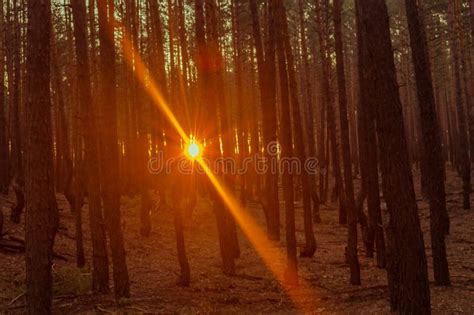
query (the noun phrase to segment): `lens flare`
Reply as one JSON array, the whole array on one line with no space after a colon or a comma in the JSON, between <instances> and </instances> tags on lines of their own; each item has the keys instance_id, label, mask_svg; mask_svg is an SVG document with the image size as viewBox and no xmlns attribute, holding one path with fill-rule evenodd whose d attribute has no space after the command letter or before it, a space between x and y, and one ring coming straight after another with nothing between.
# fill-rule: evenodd
<instances>
[{"instance_id":1,"label":"lens flare","mask_svg":"<svg viewBox=\"0 0 474 315\"><path fill-rule=\"evenodd\" d=\"M197 143L193 141L188 144L186 148L186 154L189 158L194 159L198 158L201 154L201 147Z\"/></svg>"},{"instance_id":2,"label":"lens flare","mask_svg":"<svg viewBox=\"0 0 474 315\"><path fill-rule=\"evenodd\" d=\"M283 263L286 259L284 252L277 248L275 251L268 251L274 246L267 238L263 229L246 210L240 203L234 195L209 168L202 157L203 146L196 142L193 136L189 137L176 117L163 96L160 86L153 79L153 77L147 75L149 72L139 54L134 54L134 49L128 34L124 34L124 57L130 69L134 70L137 79L143 86L150 97L182 138L186 144L184 148L184 154L196 161L202 168L217 192L248 239L269 269L284 288L286 292L295 305L300 311L310 313L312 312L312 305L311 301L315 300L316 291L304 279L300 279L300 287L294 287L286 285L283 273L279 265ZM113 34L113 28L111 28L111 34Z\"/></svg>"}]
</instances>

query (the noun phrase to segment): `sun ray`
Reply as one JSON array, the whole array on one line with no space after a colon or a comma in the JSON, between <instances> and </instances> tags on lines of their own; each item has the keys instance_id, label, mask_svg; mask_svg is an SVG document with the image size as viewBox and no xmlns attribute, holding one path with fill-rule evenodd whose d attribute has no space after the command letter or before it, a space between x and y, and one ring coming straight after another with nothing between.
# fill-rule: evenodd
<instances>
[{"instance_id":1,"label":"sun ray","mask_svg":"<svg viewBox=\"0 0 474 315\"><path fill-rule=\"evenodd\" d=\"M314 297L314 292L306 282L300 278L300 283L298 287L293 287L286 285L282 268L280 267L281 263L286 261L286 255L280 250L268 251L276 246L270 242L263 230L239 203L231 191L229 191L213 173L203 159L200 150L202 150L186 133L163 96L157 84L151 76L147 76L148 71L139 54L135 53L131 42L126 33L124 33L123 46L125 60L130 68L135 70L136 78L143 86L155 105L161 110L186 144L194 144L192 148L188 146L187 150L191 149L192 152L187 152L203 169L219 195L222 199L232 215L265 264L283 287L293 303L299 310L308 312L311 311L311 303Z\"/></svg>"}]
</instances>

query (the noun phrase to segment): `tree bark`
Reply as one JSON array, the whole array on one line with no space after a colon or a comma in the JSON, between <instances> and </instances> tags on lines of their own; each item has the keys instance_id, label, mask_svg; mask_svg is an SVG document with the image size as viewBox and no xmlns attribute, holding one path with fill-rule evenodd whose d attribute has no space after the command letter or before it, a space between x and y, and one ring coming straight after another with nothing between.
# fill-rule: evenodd
<instances>
[{"instance_id":1,"label":"tree bark","mask_svg":"<svg viewBox=\"0 0 474 315\"><path fill-rule=\"evenodd\" d=\"M100 102L102 133L102 168L101 172L102 178L102 197L106 227L106 230L109 235L113 267L114 291L116 299L125 298L130 297L130 287L125 252L122 230L120 203L119 157L117 137L117 116L115 82L115 57L116 59L114 36L115 21L113 0L98 0L100 53L99 66L101 76L100 83Z\"/></svg>"},{"instance_id":2,"label":"tree bark","mask_svg":"<svg viewBox=\"0 0 474 315\"><path fill-rule=\"evenodd\" d=\"M11 213L11 221L15 223L20 223L22 211L25 206L24 185L23 160L22 147L22 139L20 117L20 96L21 74L20 54L21 48L20 36L19 32L20 28L18 20L19 10L19 4L15 2L10 10L10 2L7 3L9 15L13 14L13 22L9 20L7 32L11 37L7 43L11 42L8 56L10 69L8 78L11 83L9 96L11 100L10 107L10 130L11 152L11 160L12 186L16 196L16 203L13 207Z\"/></svg>"},{"instance_id":3,"label":"tree bark","mask_svg":"<svg viewBox=\"0 0 474 315\"><path fill-rule=\"evenodd\" d=\"M51 123L50 78L50 46L51 20L50 1L28 0L28 23L26 59L26 96L25 105L27 126L26 135L27 143L25 155L25 193L27 198L26 209L26 262L27 310L29 314L50 314L52 310L52 270L53 248L55 236L58 225L58 213L54 189L54 175L53 150Z\"/></svg>"},{"instance_id":4,"label":"tree bark","mask_svg":"<svg viewBox=\"0 0 474 315\"><path fill-rule=\"evenodd\" d=\"M301 182L303 202L304 224L305 238L306 242L304 250L299 254L303 257L313 257L316 250L316 241L314 236L312 220L311 191L309 175L304 167L307 160L304 140L302 116L300 112L300 107L298 89L296 82L296 77L293 53L292 51L287 21L287 15L284 6L279 13L283 15L279 17L281 23L281 36L283 41L284 49L287 65L287 72L289 84L288 88L290 93L292 115L293 120L295 155L299 160L301 165L301 174L300 178Z\"/></svg>"},{"instance_id":5,"label":"tree bark","mask_svg":"<svg viewBox=\"0 0 474 315\"><path fill-rule=\"evenodd\" d=\"M301 46L304 71L304 82L305 102L304 107L306 111L305 120L306 131L308 146L308 156L311 158L317 158L316 141L316 132L314 124L314 116L313 97L310 68L308 58L308 51L304 21L304 10L303 1L299 0L298 5L299 3L300 28ZM313 220L318 223L321 221L319 213L320 201L317 190L316 175L314 174L309 174L311 197L313 203L313 207L312 211L313 215Z\"/></svg>"},{"instance_id":6,"label":"tree bark","mask_svg":"<svg viewBox=\"0 0 474 315\"><path fill-rule=\"evenodd\" d=\"M430 314L430 296L424 244L418 213L404 129L402 110L396 77L392 45L390 36L389 19L385 0L356 0L359 35L362 45L359 46L359 66L361 86L361 95L366 95L371 102L361 106L375 106L377 117L377 129L380 146L380 152L382 176L382 185L385 199L390 215L388 277L392 308L404 313Z\"/></svg>"},{"instance_id":7,"label":"tree bark","mask_svg":"<svg viewBox=\"0 0 474 315\"><path fill-rule=\"evenodd\" d=\"M268 18L267 25L268 33L266 38L265 47L262 41L258 9L256 0L249 0L250 11L252 20L252 25L254 44L256 49L257 65L259 76L260 97L263 115L262 119L263 135L265 151L265 157L269 166L276 161L276 156L270 152L268 147L275 144L277 140L277 123L275 77L275 40L274 19L272 14L267 13ZM264 200L263 205L267 220L267 225L269 238L275 240L280 240L280 217L278 187L278 174L270 169L265 175Z\"/></svg>"},{"instance_id":8,"label":"tree bark","mask_svg":"<svg viewBox=\"0 0 474 315\"><path fill-rule=\"evenodd\" d=\"M350 283L356 285L360 285L360 269L357 251L357 215L355 205L354 189L352 179L352 169L350 149L349 130L349 126L347 112L347 101L345 75L344 57L342 36L341 15L342 7L341 0L334 0L333 5L333 12L335 32L335 38L337 70L337 77L339 97L339 108L341 128L341 135L344 175L344 185L345 189L344 196L346 203L346 207L348 219L348 240L347 251L350 268Z\"/></svg>"},{"instance_id":9,"label":"tree bark","mask_svg":"<svg viewBox=\"0 0 474 315\"><path fill-rule=\"evenodd\" d=\"M472 54L467 53L474 48L474 0L470 0L469 4L470 10L470 19L471 41L471 47L466 47L464 51L467 55L467 61L470 66L470 73L471 77L470 78L471 83L470 96L474 91L474 79L472 78L474 69L472 57ZM468 108L469 121L470 149L471 163L474 163L474 101L470 100L470 108Z\"/></svg>"},{"instance_id":10,"label":"tree bark","mask_svg":"<svg viewBox=\"0 0 474 315\"><path fill-rule=\"evenodd\" d=\"M326 158L326 154L329 150L326 144L327 128L326 128L328 104L329 85L327 81L327 75L326 36L326 27L324 27L323 14L323 9L321 5L321 0L316 0L315 7L316 24L319 32L318 37L319 46L318 53L319 62L320 90L321 95L319 133L319 153L320 171L319 182L320 200L323 205L326 201L327 197L327 188L325 184L325 180L328 176L329 164ZM315 222L320 221L320 217L313 214Z\"/></svg>"},{"instance_id":11,"label":"tree bark","mask_svg":"<svg viewBox=\"0 0 474 315\"><path fill-rule=\"evenodd\" d=\"M196 38L198 47L197 56L197 60L199 80L199 95L201 102L197 118L201 127L207 126L207 134L210 144L206 147L206 151L210 159L211 163L216 163L217 158L221 156L220 138L218 128L218 119L219 115L220 101L217 89L222 88L217 81L219 77L218 68L222 67L222 63L218 43L216 12L216 4L214 0L195 0L196 24ZM235 262L236 254L232 238L233 231L229 229L229 213L214 186L209 182L207 182L216 218L221 255L223 263L223 272L227 275L235 275ZM203 130L198 130L198 135L204 135ZM226 183L221 175L221 184L226 185ZM201 106L205 101L211 106ZM222 117L222 119L227 119L227 117Z\"/></svg>"},{"instance_id":12,"label":"tree bark","mask_svg":"<svg viewBox=\"0 0 474 315\"><path fill-rule=\"evenodd\" d=\"M415 0L405 0L406 9L417 88L418 100L420 111L421 125L423 137L423 152L424 156L422 160L428 172L426 172L427 177L428 193L430 203L431 241L433 256L433 266L435 281L437 285L449 285L450 283L448 264L446 253L446 248L444 236L449 230L449 218L446 207L444 179L444 162L442 156L441 148L440 129L438 124L432 80L426 35L419 9Z\"/></svg>"},{"instance_id":13,"label":"tree bark","mask_svg":"<svg viewBox=\"0 0 474 315\"><path fill-rule=\"evenodd\" d=\"M104 222L100 197L100 188L99 183L100 175L97 137L98 133L94 104L91 91L91 86L90 65L87 44L86 10L84 0L71 0L74 27L75 45L77 62L76 73L78 81L78 102L81 106L80 111L83 122L84 150L84 160L85 182L88 198L89 217L92 243L92 261L93 265L92 276L92 288L95 293L107 293L109 290L109 281L108 260Z\"/></svg>"},{"instance_id":14,"label":"tree bark","mask_svg":"<svg viewBox=\"0 0 474 315\"><path fill-rule=\"evenodd\" d=\"M9 186L9 151L7 137L7 127L5 87L5 41L6 35L5 30L4 7L3 0L0 3L0 194L7 194Z\"/></svg>"},{"instance_id":15,"label":"tree bark","mask_svg":"<svg viewBox=\"0 0 474 315\"><path fill-rule=\"evenodd\" d=\"M278 0L272 0L271 5L276 23L276 50L278 58L278 66L280 82L281 104L281 156L282 160L290 161L293 157L293 152L290 104L290 100L287 63L285 56L284 27L285 9L283 3ZM287 169L282 169L283 192L285 201L286 244L287 246L287 267L285 271L285 281L291 285L298 285L297 255L295 218L294 195L294 182L291 167Z\"/></svg>"},{"instance_id":16,"label":"tree bark","mask_svg":"<svg viewBox=\"0 0 474 315\"><path fill-rule=\"evenodd\" d=\"M471 177L471 165L469 155L468 131L467 127L465 105L463 101L462 77L461 76L464 70L462 62L462 48L460 34L462 32L460 19L458 16L458 11L457 0L454 0L448 7L448 23L450 27L450 46L452 53L452 58L454 70L455 99L458 128L458 140L460 171L463 183L463 205L464 209L470 209Z\"/></svg>"}]
</instances>

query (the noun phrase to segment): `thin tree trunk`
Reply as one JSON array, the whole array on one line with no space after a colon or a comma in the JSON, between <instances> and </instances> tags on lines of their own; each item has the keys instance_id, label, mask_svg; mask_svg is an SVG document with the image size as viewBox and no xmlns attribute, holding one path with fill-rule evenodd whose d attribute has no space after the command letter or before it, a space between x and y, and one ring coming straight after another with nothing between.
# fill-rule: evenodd
<instances>
[{"instance_id":1,"label":"thin tree trunk","mask_svg":"<svg viewBox=\"0 0 474 315\"><path fill-rule=\"evenodd\" d=\"M267 24L268 33L266 38L265 47L262 41L258 12L258 8L256 0L249 0L250 9L252 20L252 25L254 44L256 49L257 65L259 76L259 81L260 95L262 110L265 113L262 118L263 135L265 150L265 156L269 164L276 162L276 156L270 152L269 147L276 144L277 138L276 92L275 87L275 47L274 22L272 14L267 13L268 17ZM270 239L276 240L280 240L280 216L278 190L278 174L272 171L268 171L265 175L265 189L263 205L267 220L268 234Z\"/></svg>"},{"instance_id":2,"label":"thin tree trunk","mask_svg":"<svg viewBox=\"0 0 474 315\"><path fill-rule=\"evenodd\" d=\"M185 210L181 205L182 200L189 197L182 189L180 181L176 179L167 182L171 191L171 203L174 215L174 223L176 238L178 260L180 267L180 276L178 280L178 284L184 286L189 286L190 280L190 268L186 254L183 221L183 211ZM156 0L149 0L149 4L151 12L152 34L156 51L157 77L156 81L161 89L165 100L168 99L167 81L165 69L164 51L163 42L162 24ZM167 143L169 143L169 156L175 156L180 153L179 144L179 135L166 125L165 127L168 138ZM164 190L165 188L163 184L160 184L162 189L160 189L160 198L165 198ZM157 113L159 121L164 121L163 117ZM172 176L179 178L179 173ZM151 106L157 106L153 102ZM188 193L195 193L192 190ZM184 176L180 178L184 181Z\"/></svg>"},{"instance_id":3,"label":"thin tree trunk","mask_svg":"<svg viewBox=\"0 0 474 315\"><path fill-rule=\"evenodd\" d=\"M66 114L62 83L62 75L58 61L58 48L56 44L56 37L53 27L51 38L51 48L52 52L51 56L52 60L52 85L56 95L57 110L56 115L56 139L57 143L56 150L56 189L58 192L65 193L67 199L71 206L71 210L73 208L74 198L72 192L73 162L70 155L69 129ZM67 34L71 36L73 34Z\"/></svg>"},{"instance_id":4,"label":"thin tree trunk","mask_svg":"<svg viewBox=\"0 0 474 315\"><path fill-rule=\"evenodd\" d=\"M211 56L213 56L214 70L212 74L213 83L216 94L216 99L217 109L216 116L221 120L215 124L220 127L220 141L222 153L224 157L232 157L231 147L232 143L232 134L229 127L226 101L225 94L225 83L223 75L225 64L219 48L218 22L217 15L218 8L216 0L206 0L206 14L207 22L206 29L208 33L208 38L211 51ZM230 213L230 210L224 207L223 216L226 233L224 235L228 247L234 259L240 257L240 251L234 218ZM232 174L226 174L226 170L224 170L222 180L229 190L233 190ZM220 200L217 207L222 207Z\"/></svg>"},{"instance_id":5,"label":"thin tree trunk","mask_svg":"<svg viewBox=\"0 0 474 315\"><path fill-rule=\"evenodd\" d=\"M9 186L9 152L7 136L7 127L5 87L5 57L6 47L5 43L6 35L5 30L4 7L4 1L2 0L0 2L0 194L7 194Z\"/></svg>"},{"instance_id":6,"label":"thin tree trunk","mask_svg":"<svg viewBox=\"0 0 474 315\"><path fill-rule=\"evenodd\" d=\"M49 1L42 2L28 0L28 24L26 70L29 75L26 78L26 132L28 141L25 153L25 193L27 197L26 210L27 215L25 232L26 240L26 287L27 309L29 314L50 314L52 310L52 268L53 248L55 236L58 225L58 213L54 189L54 171L52 133L51 127L50 72L50 50L51 16Z\"/></svg>"},{"instance_id":7,"label":"thin tree trunk","mask_svg":"<svg viewBox=\"0 0 474 315\"><path fill-rule=\"evenodd\" d=\"M320 66L319 70L320 80L320 91L321 95L320 114L319 149L319 158L321 169L319 179L320 201L324 204L327 199L327 186L325 183L325 178L328 178L329 162L326 158L326 154L329 150L327 144L326 137L327 131L326 124L327 120L328 102L329 87L327 83L326 41L325 34L326 30L323 24L321 0L316 0L315 11L317 28L319 31L318 37L319 43L319 54ZM315 222L319 218L315 216Z\"/></svg>"},{"instance_id":8,"label":"thin tree trunk","mask_svg":"<svg viewBox=\"0 0 474 315\"><path fill-rule=\"evenodd\" d=\"M122 230L120 203L119 157L117 137L117 116L115 82L115 59L116 55L113 31L115 26L114 7L113 0L98 0L100 54L99 67L101 76L100 85L101 91L100 96L100 106L102 117L102 161L102 196L106 228L110 241L111 252L113 267L114 289L116 299L125 298L130 297L130 287L125 252Z\"/></svg>"},{"instance_id":9,"label":"thin tree trunk","mask_svg":"<svg viewBox=\"0 0 474 315\"><path fill-rule=\"evenodd\" d=\"M304 11L303 0L299 0L299 11L301 39L301 45L304 73L304 82L305 102L304 107L306 111L305 120L308 148L308 154L309 158L317 158L316 143L316 133L314 125L314 117L313 98L310 68L308 60L308 51L304 21ZM318 224L321 220L319 213L320 201L317 190L316 178L316 174L309 174L310 187L313 206L312 212L313 214L313 220Z\"/></svg>"},{"instance_id":10,"label":"thin tree trunk","mask_svg":"<svg viewBox=\"0 0 474 315\"><path fill-rule=\"evenodd\" d=\"M335 32L336 57L337 65L337 77L339 97L339 108L341 128L341 135L344 175L344 184L345 188L344 197L346 202L345 205L347 210L348 222L348 242L347 251L350 268L350 283L356 285L360 285L360 269L357 252L357 215L355 205L354 189L352 179L352 169L350 149L349 130L349 126L347 112L347 101L343 45L342 38L341 13L342 9L341 4L341 0L334 0L333 5L333 12Z\"/></svg>"},{"instance_id":11,"label":"thin tree trunk","mask_svg":"<svg viewBox=\"0 0 474 315\"><path fill-rule=\"evenodd\" d=\"M100 188L99 184L100 174L97 137L98 131L93 99L92 100L91 86L90 65L87 47L86 10L84 0L72 0L71 4L74 22L74 31L77 62L76 72L78 81L78 99L81 106L81 110L83 122L84 142L85 153L84 158L86 176L85 183L87 188L89 215L90 226L92 245L92 262L93 266L92 275L92 288L94 293L107 293L109 290L109 278L108 259L106 243L105 227L100 197ZM95 36L91 39L95 42Z\"/></svg>"},{"instance_id":12,"label":"thin tree trunk","mask_svg":"<svg viewBox=\"0 0 474 315\"><path fill-rule=\"evenodd\" d=\"M423 237L420 224L410 165L408 159L408 152L404 129L402 110L396 77L392 45L390 36L389 19L385 0L356 0L356 6L357 16L359 25L358 34L361 45L359 47L359 70L361 89L361 95L365 95L371 102L362 106L374 106L377 114L377 128L380 147L383 190L386 203L390 215L388 277L392 308L404 313L430 314L430 297L427 268Z\"/></svg>"},{"instance_id":13,"label":"thin tree trunk","mask_svg":"<svg viewBox=\"0 0 474 315\"><path fill-rule=\"evenodd\" d=\"M238 114L237 123L238 151L239 151L238 160L239 169L242 169L244 159L248 156L246 143L245 116L244 91L243 88L243 80L242 71L243 73L242 58L243 53L242 46L242 39L240 35L242 31L239 19L241 12L241 3L237 0L232 0L232 21L233 55L236 77L235 81L237 109ZM240 182L240 201L242 206L245 207L247 202L247 174L242 174L239 176Z\"/></svg>"},{"instance_id":14,"label":"thin tree trunk","mask_svg":"<svg viewBox=\"0 0 474 315\"><path fill-rule=\"evenodd\" d=\"M427 176L428 194L430 203L431 241L433 256L433 266L435 281L437 285L450 285L449 273L444 236L449 230L449 218L446 207L444 179L444 163L442 158L440 132L436 113L434 93L431 74L426 35L419 9L415 0L405 0L406 9L417 88L421 120L421 125L424 143L423 150L424 157L421 162L426 164Z\"/></svg>"},{"instance_id":15,"label":"thin tree trunk","mask_svg":"<svg viewBox=\"0 0 474 315\"><path fill-rule=\"evenodd\" d=\"M274 11L270 13L274 15L276 30L276 50L278 58L278 66L280 82L281 104L281 158L285 160L293 159L292 136L289 87L287 65L285 56L284 27L285 9L282 2L278 0L271 0L271 6ZM297 254L295 229L294 185L293 174L290 167L282 170L283 192L285 201L286 240L287 250L287 267L285 273L285 281L289 284L294 285L298 285Z\"/></svg>"},{"instance_id":16,"label":"thin tree trunk","mask_svg":"<svg viewBox=\"0 0 474 315\"><path fill-rule=\"evenodd\" d=\"M471 47L467 47L463 51L467 54L466 58L470 66L470 75L471 87L470 94L474 93L474 81L473 77L474 73L474 69L472 57L472 54L469 54L469 51L472 51L474 44L474 0L470 0L469 4L470 8L470 18L471 40ZM470 100L470 107L468 107L469 122L470 146L471 163L474 163L474 101ZM468 46L470 45L465 45Z\"/></svg>"},{"instance_id":17,"label":"thin tree trunk","mask_svg":"<svg viewBox=\"0 0 474 315\"><path fill-rule=\"evenodd\" d=\"M19 31L20 28L18 20L18 8L19 4L14 2L14 8L10 9L10 3L8 0L7 4L9 15L14 14L13 22L9 20L7 34L11 35L11 44L8 57L11 59L10 64L9 79L12 83L9 95L11 100L10 115L10 130L11 154L12 186L16 196L16 204L12 207L11 216L11 221L18 224L20 222L22 211L25 206L24 185L23 163L22 146L22 139L20 117L20 94L21 74L20 55L21 47Z\"/></svg>"},{"instance_id":18,"label":"thin tree trunk","mask_svg":"<svg viewBox=\"0 0 474 315\"><path fill-rule=\"evenodd\" d=\"M295 155L303 166L306 162L307 161L305 149L303 129L303 121L301 116L298 92L298 88L296 84L296 77L294 61L288 28L286 11L283 6L280 18L281 24L281 35L282 37L287 64L287 69L289 85L289 89L291 100L291 106L293 121L294 135ZM316 241L314 236L312 220L311 195L311 190L309 176L306 169L302 168L302 172L300 178L301 182L303 202L304 224L305 237L306 243L304 248L300 255L303 257L312 257L316 250Z\"/></svg>"},{"instance_id":19,"label":"thin tree trunk","mask_svg":"<svg viewBox=\"0 0 474 315\"><path fill-rule=\"evenodd\" d=\"M131 78L133 89L132 102L136 117L138 130L138 138L133 140L136 142L134 151L137 158L135 166L137 170L137 182L141 200L140 213L140 232L142 236L148 237L151 232L151 209L153 205L149 190L149 183L147 171L148 155L148 149L147 140L148 136L144 117L145 113L145 107L139 95L141 90L138 79L134 76L138 75L135 68L135 75ZM137 58L139 58L139 46L138 37L139 21L137 17L139 16L139 7L137 4L136 0L130 0L131 12L130 11L131 23L130 27L131 31L132 47L132 62L136 63ZM159 10L157 14L159 16Z\"/></svg>"},{"instance_id":20,"label":"thin tree trunk","mask_svg":"<svg viewBox=\"0 0 474 315\"><path fill-rule=\"evenodd\" d=\"M450 39L453 63L454 68L455 100L457 114L459 150L460 168L463 185L463 205L464 209L470 209L471 176L471 168L469 156L469 150L468 133L465 107L463 103L461 77L461 73L464 69L462 63L461 40L460 36L462 31L457 11L457 0L456 0L449 4L448 21L452 35Z\"/></svg>"},{"instance_id":21,"label":"thin tree trunk","mask_svg":"<svg viewBox=\"0 0 474 315\"><path fill-rule=\"evenodd\" d=\"M213 54L216 58L214 62L216 71L215 76L215 80L217 96L217 115L220 119L219 123L220 127L222 153L224 157L232 157L232 143L233 145L232 136L233 133L230 127L229 128L227 102L225 92L225 82L224 78L225 64L224 59L219 50L218 22L217 17L218 8L216 0L207 0L208 4L212 4L209 11L209 22L208 29L212 30L209 37L211 40L211 46L215 52ZM228 236L228 245L235 259L240 257L240 250L235 221L228 208L224 210L226 228ZM223 181L229 190L234 190L234 184L232 178L233 174L226 174L226 169L224 171Z\"/></svg>"}]
</instances>

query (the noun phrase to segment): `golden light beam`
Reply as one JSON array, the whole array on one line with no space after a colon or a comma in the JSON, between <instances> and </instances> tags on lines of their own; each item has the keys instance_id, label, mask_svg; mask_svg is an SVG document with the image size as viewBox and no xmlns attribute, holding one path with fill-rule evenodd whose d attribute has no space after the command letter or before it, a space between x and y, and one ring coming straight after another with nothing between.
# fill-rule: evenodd
<instances>
[{"instance_id":1,"label":"golden light beam","mask_svg":"<svg viewBox=\"0 0 474 315\"><path fill-rule=\"evenodd\" d=\"M154 79L152 75L148 75L148 86L146 80L148 71L143 61L139 55L134 49L128 35L124 30L123 47L124 58L131 70L134 71L138 81L145 87L145 89L151 98L158 106L182 138L187 143L189 142L189 138L174 114L168 105L163 95Z\"/></svg>"},{"instance_id":2,"label":"golden light beam","mask_svg":"<svg viewBox=\"0 0 474 315\"><path fill-rule=\"evenodd\" d=\"M300 283L298 287L290 286L286 285L284 275L275 262L281 262L286 260L286 256L281 251L269 252L268 250L273 246L262 229L254 222L254 220L241 205L239 201L234 197L232 192L228 190L212 172L207 164L202 158L195 159L209 178L214 187L230 211L235 220L263 260L266 265L284 288L292 301L298 309L305 311L311 311L310 301L307 300L312 298L312 291L310 287L305 281L300 278Z\"/></svg>"},{"instance_id":3,"label":"golden light beam","mask_svg":"<svg viewBox=\"0 0 474 315\"><path fill-rule=\"evenodd\" d=\"M272 252L267 251L275 246L268 239L262 228L257 225L254 220L241 206L231 191L228 190L212 172L199 154L200 147L194 148L189 153L198 163L203 169L221 198L244 233L266 265L283 287L293 303L299 310L306 311L311 311L311 300L313 296L310 286L300 278L300 283L298 287L293 287L286 285L282 270L277 266L276 262L285 262L286 256L279 250ZM145 88L155 105L159 107L169 121L186 143L192 143L174 114L168 105L160 90L151 75L148 76L148 83L146 80L147 69L140 56L134 50L131 42L128 36L124 32L123 47L123 52L127 63L130 68L136 75L137 79Z\"/></svg>"}]
</instances>

